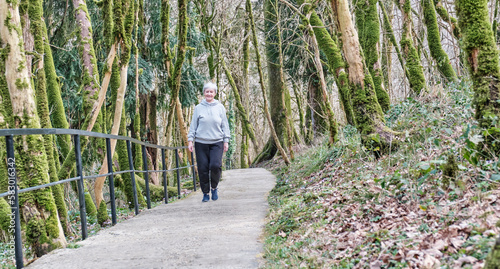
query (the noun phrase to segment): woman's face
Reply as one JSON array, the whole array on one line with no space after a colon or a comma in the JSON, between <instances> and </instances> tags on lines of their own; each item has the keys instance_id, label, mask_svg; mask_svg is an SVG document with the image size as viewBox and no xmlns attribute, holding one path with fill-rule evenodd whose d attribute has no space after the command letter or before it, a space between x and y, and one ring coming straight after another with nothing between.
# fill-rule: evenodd
<instances>
[{"instance_id":1,"label":"woman's face","mask_svg":"<svg viewBox=\"0 0 500 269\"><path fill-rule=\"evenodd\" d=\"M211 102L213 101L216 93L214 89L207 88L206 90L205 88L204 94L205 100L210 103Z\"/></svg>"}]
</instances>

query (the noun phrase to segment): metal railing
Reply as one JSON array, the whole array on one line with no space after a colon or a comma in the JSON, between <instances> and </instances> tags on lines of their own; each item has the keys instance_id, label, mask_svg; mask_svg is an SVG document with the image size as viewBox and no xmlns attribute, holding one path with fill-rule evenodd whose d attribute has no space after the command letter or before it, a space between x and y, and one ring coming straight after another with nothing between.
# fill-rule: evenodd
<instances>
[{"instance_id":1,"label":"metal railing","mask_svg":"<svg viewBox=\"0 0 500 269\"><path fill-rule=\"evenodd\" d=\"M186 146L180 147L169 147L146 143L133 138L72 129L53 129L0 129L0 135L6 138L7 155L8 191L4 193L0 193L0 198L8 196L8 203L11 205L12 215L14 215L14 237L16 268L23 268L23 257L21 231L19 204L19 194L73 181L77 181L78 196L81 224L82 240L87 239L87 222L84 187L84 179L89 179L101 177L107 177L109 181L111 210L112 218L112 225L117 224L114 184L114 175L126 173L130 173L134 200L135 215L139 214L139 207L137 190L135 178L135 173L143 173L144 177L146 192L147 208L151 210L151 204L149 182L149 178L148 174L151 172L163 172L163 179L165 204L168 204L167 172L172 171L177 171L177 184L178 198L181 198L180 177L180 170L191 167L193 176L193 187L196 192L196 175L194 165L194 157L191 151L191 165L179 167L179 149L187 148ZM18 189L16 164L14 150L14 136L23 136L26 135L71 135L73 138L76 163L76 177L61 180L45 184L22 189ZM100 138L106 139L106 151L108 167L108 173L99 175L83 176L82 169L82 164L80 136ZM129 170L117 171L113 171L113 166L111 152L111 139L126 141L129 166ZM148 170L146 150L147 147L161 149L162 166L163 170ZM141 144L142 150L143 170L136 170L133 163L131 143ZM175 150L176 162L176 168L167 170L165 162L165 150Z\"/></svg>"}]
</instances>

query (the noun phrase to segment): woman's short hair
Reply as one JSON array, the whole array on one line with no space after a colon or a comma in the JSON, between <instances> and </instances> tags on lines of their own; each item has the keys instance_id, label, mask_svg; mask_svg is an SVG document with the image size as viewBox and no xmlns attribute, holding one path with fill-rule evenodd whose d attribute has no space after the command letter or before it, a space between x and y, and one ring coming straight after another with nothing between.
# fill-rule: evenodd
<instances>
[{"instance_id":1,"label":"woman's short hair","mask_svg":"<svg viewBox=\"0 0 500 269\"><path fill-rule=\"evenodd\" d=\"M212 89L216 92L214 93L217 94L217 85L211 82L208 82L204 84L203 89L203 93L204 93L206 89Z\"/></svg>"}]
</instances>

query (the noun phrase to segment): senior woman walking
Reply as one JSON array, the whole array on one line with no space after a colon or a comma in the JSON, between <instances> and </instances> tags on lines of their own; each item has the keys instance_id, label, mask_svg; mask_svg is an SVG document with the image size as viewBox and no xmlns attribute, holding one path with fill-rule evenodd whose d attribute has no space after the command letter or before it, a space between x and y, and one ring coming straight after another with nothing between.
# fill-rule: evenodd
<instances>
[{"instance_id":1,"label":"senior woman walking","mask_svg":"<svg viewBox=\"0 0 500 269\"><path fill-rule=\"evenodd\" d=\"M214 99L217 92L217 86L210 82L205 84L203 88L204 100L196 106L192 118L188 136L188 149L192 152L194 147L196 155L200 183L203 194L202 202L208 202L210 199L209 192L211 192L213 201L218 199L217 187L222 174L222 154L228 150L228 143L230 139L230 132L225 108L218 100Z\"/></svg>"}]
</instances>

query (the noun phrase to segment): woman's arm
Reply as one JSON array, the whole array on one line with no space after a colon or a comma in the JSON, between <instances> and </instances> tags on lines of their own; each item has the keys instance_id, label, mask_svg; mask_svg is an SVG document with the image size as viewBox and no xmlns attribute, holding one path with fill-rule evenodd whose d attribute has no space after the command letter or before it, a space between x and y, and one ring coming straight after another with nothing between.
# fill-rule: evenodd
<instances>
[{"instance_id":1,"label":"woman's arm","mask_svg":"<svg viewBox=\"0 0 500 269\"><path fill-rule=\"evenodd\" d=\"M198 112L199 114L197 107L195 107L192 118L189 130L188 137L188 148L192 153L193 149L193 141L196 135L196 131L198 126L198 116L199 118Z\"/></svg>"},{"instance_id":2,"label":"woman's arm","mask_svg":"<svg viewBox=\"0 0 500 269\"><path fill-rule=\"evenodd\" d=\"M225 144L229 143L231 136L228 121L225 108L221 105L222 107L223 112L221 116L222 120L221 127L224 135L223 140Z\"/></svg>"}]
</instances>

